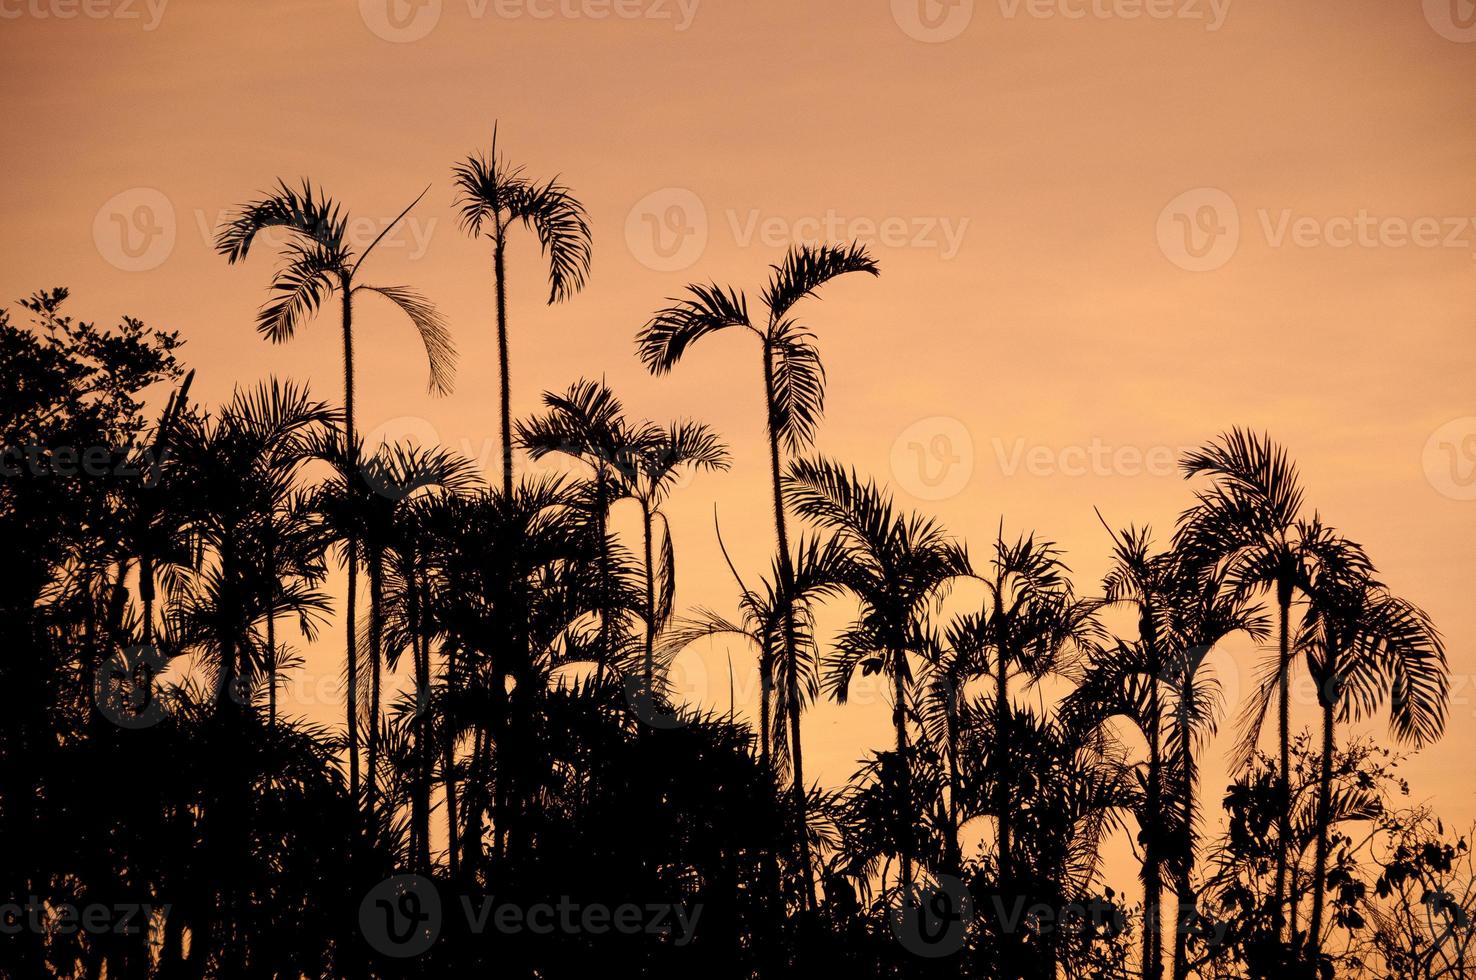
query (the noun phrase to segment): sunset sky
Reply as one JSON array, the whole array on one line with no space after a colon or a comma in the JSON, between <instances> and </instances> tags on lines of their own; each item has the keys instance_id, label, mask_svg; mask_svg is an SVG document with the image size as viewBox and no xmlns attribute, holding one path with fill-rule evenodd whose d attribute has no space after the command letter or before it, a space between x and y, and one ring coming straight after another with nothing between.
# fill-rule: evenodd
<instances>
[{"instance_id":1,"label":"sunset sky","mask_svg":"<svg viewBox=\"0 0 1476 980\"><path fill-rule=\"evenodd\" d=\"M209 244L218 219L280 178L310 177L348 207L365 242L429 184L430 193L364 268L368 282L415 285L449 318L462 356L455 395L431 399L416 337L388 304L358 303L358 426L369 437L434 439L474 456L495 479L498 440L490 249L457 230L449 168L500 130L501 148L536 177L560 175L589 208L595 243L592 282L573 302L551 308L535 238L522 234L509 252L514 414L535 411L541 391L603 376L636 416L702 418L731 442L733 472L696 478L669 503L681 577L677 604L735 612L735 588L712 533L714 504L737 568L757 576L772 546L757 347L739 335L703 342L669 378L650 378L634 355L633 336L653 311L690 281L713 280L757 292L789 241L823 237L871 241L883 275L836 282L801 311L818 336L831 383L817 448L891 483L900 505L930 511L982 556L998 525L1058 540L1084 594L1097 592L1110 545L1092 506L1115 525L1151 523L1164 543L1192 493L1171 465L1181 452L1236 424L1268 431L1299 460L1311 508L1370 550L1390 588L1426 608L1446 637L1453 682L1448 736L1406 767L1415 794L1460 826L1476 818L1476 610L1476 10L1469 0L952 0L293 0L0 0L7 134L0 295L7 304L41 287L70 286L72 314L112 322L125 313L183 334L196 397L211 405L271 374L305 379L320 398L341 399L340 336L327 315L287 345L269 346L252 326L273 267L269 248L230 268ZM886 702L863 692L857 705L820 705L805 717L807 775L834 786L888 738ZM342 662L337 631L309 653L296 709L317 721L340 721L337 699L316 693ZM696 700L727 708L727 648L713 644L683 657L679 674ZM1226 649L1221 677L1234 709L1250 689L1257 653L1244 644ZM749 657L733 647L740 711L758 698ZM1218 800L1223 772L1205 773L1205 800ZM1311 724L1314 701L1304 691L1295 718Z\"/></svg>"}]
</instances>

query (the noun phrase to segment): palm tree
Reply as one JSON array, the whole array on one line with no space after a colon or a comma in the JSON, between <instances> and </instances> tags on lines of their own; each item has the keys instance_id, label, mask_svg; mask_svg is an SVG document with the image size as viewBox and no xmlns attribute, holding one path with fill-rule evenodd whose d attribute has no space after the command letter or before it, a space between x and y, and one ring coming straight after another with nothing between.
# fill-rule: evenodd
<instances>
[{"instance_id":1,"label":"palm tree","mask_svg":"<svg viewBox=\"0 0 1476 980\"><path fill-rule=\"evenodd\" d=\"M1289 694L1290 648L1290 610L1295 594L1307 592L1321 545L1321 525L1300 520L1303 495L1297 471L1285 450L1263 435L1235 428L1200 450L1185 455L1180 465L1187 479L1204 473L1215 479L1211 487L1196 492L1196 505L1181 516L1174 547L1194 566L1220 568L1229 587L1239 596L1272 591L1279 612L1277 678L1280 807L1273 907L1279 920L1278 935L1288 923L1294 933L1296 913L1285 914L1288 845L1291 840Z\"/></svg>"},{"instance_id":2,"label":"palm tree","mask_svg":"<svg viewBox=\"0 0 1476 980\"><path fill-rule=\"evenodd\" d=\"M661 509L684 469L725 470L729 467L727 448L705 424L694 422L674 422L664 429L651 423L641 425L631 437L635 453L625 468L629 474L628 495L640 505L644 548L645 604L644 611L645 629L642 677L645 691L653 691L655 638L673 613L675 586L675 550L669 522ZM662 548L659 567L654 556L654 521L658 516L662 524Z\"/></svg>"},{"instance_id":3,"label":"palm tree","mask_svg":"<svg viewBox=\"0 0 1476 980\"><path fill-rule=\"evenodd\" d=\"M345 549L358 548L369 575L370 599L366 644L369 654L369 689L367 693L368 766L366 809L373 819L378 800L382 668L387 660L393 669L404 644L398 643L386 652L387 576L403 560L414 566L417 544L404 535L406 514L423 499L444 494L466 494L482 485L470 462L460 455L438 448L426 449L408 444L381 445L369 456L360 443L351 454L344 454L335 440L323 440L314 450L318 458L330 464L330 476L315 487L309 506L321 516L326 532L323 541L340 543ZM416 673L417 694L428 689L428 678ZM423 731L417 727L417 739L425 740Z\"/></svg>"},{"instance_id":4,"label":"palm tree","mask_svg":"<svg viewBox=\"0 0 1476 980\"><path fill-rule=\"evenodd\" d=\"M776 669L783 669L779 654L783 647L784 605L791 605L801 655L799 659L802 675L795 687L808 702L818 691L818 645L814 632L813 606L818 600L840 594L845 553L841 542L835 538L801 537L793 560L796 594L788 599L778 591L777 557L769 575L761 578L756 589L749 589L740 578L739 619L731 620L710 609L701 608L674 623L661 643L660 654L664 661L703 638L725 637L741 640L754 650L760 679L759 740L761 766L768 772L775 756L782 771L789 756L789 740L782 722L791 715L784 693L791 689L787 683L775 684ZM776 690L781 691L780 699L773 698Z\"/></svg>"},{"instance_id":5,"label":"palm tree","mask_svg":"<svg viewBox=\"0 0 1476 980\"><path fill-rule=\"evenodd\" d=\"M735 327L748 331L760 341L774 513L781 593L795 595L782 485L781 446L793 455L809 448L824 410L825 375L812 334L790 314L795 306L836 277L857 271L879 276L878 266L863 244L792 247L781 264L773 266L770 280L760 297L765 313L760 325L752 322L744 293L715 285L689 285L686 297L672 300L672 305L658 312L637 335L638 354L652 374L665 374L674 368L689 346L705 335ZM795 712L789 719L795 774L793 797L803 823L805 802L799 716ZM784 663L792 684L800 676L793 610L784 607ZM802 840L802 871L805 883L804 901L815 904L807 843ZM797 713L800 700L797 690L788 691L789 705Z\"/></svg>"},{"instance_id":6,"label":"palm tree","mask_svg":"<svg viewBox=\"0 0 1476 980\"><path fill-rule=\"evenodd\" d=\"M1390 727L1397 740L1420 747L1437 739L1443 734L1449 693L1446 659L1440 636L1424 611L1389 592L1369 576L1370 567L1355 547L1341 549L1344 560L1324 562L1310 592L1308 609L1296 642L1317 685L1323 740L1319 759L1312 908L1307 947L1313 956L1321 953L1324 898L1331 817L1330 811L1335 722L1357 722L1375 712L1386 700L1390 703Z\"/></svg>"},{"instance_id":7,"label":"palm tree","mask_svg":"<svg viewBox=\"0 0 1476 980\"><path fill-rule=\"evenodd\" d=\"M608 523L609 508L629 491L632 465L638 451L636 439L624 417L622 403L605 384L581 379L560 396L546 391L543 398L548 410L544 415L516 423L517 443L536 461L558 452L583 462L594 471L594 492L592 504L600 547L599 621L596 684L602 686L610 657L615 651L612 628L622 614L617 598Z\"/></svg>"},{"instance_id":8,"label":"palm tree","mask_svg":"<svg viewBox=\"0 0 1476 980\"><path fill-rule=\"evenodd\" d=\"M1167 753L1178 763L1170 772L1173 782L1167 796L1178 801L1180 813L1169 823L1177 828L1177 846L1171 849L1170 862L1178 907L1173 954L1173 980L1185 980L1188 974L1187 943L1190 922L1199 914L1191 880L1197 849L1197 752L1217 730L1220 688L1207 659L1220 642L1234 633L1243 633L1254 642L1264 642L1270 635L1268 622L1249 599L1228 592L1220 578L1206 577L1175 558L1165 594L1168 601L1161 617L1161 654L1166 692L1171 700L1166 737Z\"/></svg>"},{"instance_id":9,"label":"palm tree","mask_svg":"<svg viewBox=\"0 0 1476 980\"><path fill-rule=\"evenodd\" d=\"M963 863L960 839L960 810L964 797L963 774L965 766L966 740L971 740L982 720L976 708L967 698L965 688L969 682L988 672L985 654L987 647L987 630L984 620L976 615L964 615L952 620L941 638L934 632L925 634L923 667L913 699L917 705L921 727L928 740L937 747L946 767L947 798L944 813L943 869L954 876L962 873Z\"/></svg>"},{"instance_id":10,"label":"palm tree","mask_svg":"<svg viewBox=\"0 0 1476 980\"><path fill-rule=\"evenodd\" d=\"M313 587L312 575L299 576L288 584L266 581L279 575L282 565L261 558L273 534L271 512L288 494L316 439L338 421L337 413L310 398L304 388L274 381L248 391L238 391L217 419L190 415L181 420L174 444L183 470L181 495L188 503L190 529L210 554L182 606L180 634L207 656L207 668L225 710L232 710L232 702L247 704L256 680L264 674L273 682L274 649L254 633L256 623L295 614L309 639L327 608L327 597Z\"/></svg>"},{"instance_id":11,"label":"palm tree","mask_svg":"<svg viewBox=\"0 0 1476 980\"><path fill-rule=\"evenodd\" d=\"M995 741L988 747L993 788L991 806L995 814L998 888L1006 895L1018 885L1015 864L1015 771L1012 733L1018 713L1011 702L1010 681L1022 678L1032 685L1053 674L1074 676L1078 660L1098 633L1095 617L1099 602L1076 597L1066 576L1068 570L1053 543L1021 535L1012 545L1005 542L1001 528L996 537L989 570L978 575L987 593L980 617L982 646L993 653L994 699L992 723ZM1018 971L1016 937L1007 937L1002 956L1005 971Z\"/></svg>"},{"instance_id":12,"label":"palm tree","mask_svg":"<svg viewBox=\"0 0 1476 980\"><path fill-rule=\"evenodd\" d=\"M890 677L894 697L893 722L901 799L905 814L915 813L908 762L907 697L912 678L908 652L923 652L929 608L951 579L969 573L968 556L933 519L897 513L890 497L875 483L832 461L802 459L791 463L783 482L785 491L798 514L833 533L844 550L839 570L842 585L860 601L859 617L841 635L826 664L825 685L839 704L847 700L852 677L858 668L868 675L882 672ZM901 864L902 901L911 901L913 888L911 840L896 841Z\"/></svg>"},{"instance_id":13,"label":"palm tree","mask_svg":"<svg viewBox=\"0 0 1476 980\"><path fill-rule=\"evenodd\" d=\"M447 681L456 688L446 704L457 714L443 721L451 738L473 734L461 819L461 873L470 881L481 871L484 819L489 809L484 787L494 786L491 811L495 827L495 854L500 858L520 856L525 815L539 797L532 779L542 756L530 729L560 647L568 641L573 624L594 610L598 578L598 546L587 508L576 503L567 479L521 479L509 499L499 491L468 498L446 498L438 508L437 560L443 584L429 613L457 662Z\"/></svg>"},{"instance_id":14,"label":"palm tree","mask_svg":"<svg viewBox=\"0 0 1476 980\"><path fill-rule=\"evenodd\" d=\"M274 343L286 342L336 291L340 299L344 378L343 447L347 454L355 448L353 296L360 292L379 295L399 307L417 330L429 360L429 386L432 393L445 394L452 389L456 355L446 325L433 304L406 286L376 286L356 281L363 263L394 226L417 204L424 191L359 254L348 239L349 216L337 203L305 179L300 191L279 180L274 191L242 207L217 235L215 246L232 265L245 259L257 235L269 229L280 229L288 235L282 246L284 261L270 284L272 298L258 311L257 331ZM346 611L346 637L348 680L346 704L351 788L357 798L359 779L357 708L356 596L358 579L353 547L348 548Z\"/></svg>"},{"instance_id":15,"label":"palm tree","mask_svg":"<svg viewBox=\"0 0 1476 980\"><path fill-rule=\"evenodd\" d=\"M1131 527L1115 532L1108 528L1113 541L1113 563L1104 581L1104 603L1131 607L1136 617L1137 638L1097 648L1090 671L1070 700L1071 714L1098 724L1113 716L1129 719L1141 732L1149 749L1142 804L1137 814L1143 851L1141 872L1146 927L1141 941L1144 976L1160 977L1163 970L1161 895L1167 871L1171 873L1178 902L1173 957L1175 980L1182 976L1187 928L1194 906L1190 882L1194 853L1195 797L1195 750L1201 739L1214 730L1217 688L1205 665L1214 645L1230 633L1242 629L1254 637L1264 636L1264 626L1243 599L1225 591L1221 578L1184 563L1174 551L1153 553L1150 529Z\"/></svg>"},{"instance_id":16,"label":"palm tree","mask_svg":"<svg viewBox=\"0 0 1476 980\"><path fill-rule=\"evenodd\" d=\"M502 439L503 492L510 496L513 489L512 440L506 288L506 251L508 229L519 222L536 233L549 263L550 304L568 299L584 287L591 263L591 237L583 205L556 178L541 184L525 176L522 168L512 166L498 154L496 125L489 155L474 154L453 168L463 229L474 238L485 232L492 244L500 377L500 416Z\"/></svg>"}]
</instances>

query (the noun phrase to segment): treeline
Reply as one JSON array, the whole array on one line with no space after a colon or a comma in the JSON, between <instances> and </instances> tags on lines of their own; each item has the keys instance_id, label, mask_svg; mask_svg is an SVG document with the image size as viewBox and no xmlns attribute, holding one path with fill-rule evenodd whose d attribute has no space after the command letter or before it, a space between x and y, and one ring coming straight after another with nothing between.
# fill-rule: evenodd
<instances>
[{"instance_id":1,"label":"treeline","mask_svg":"<svg viewBox=\"0 0 1476 980\"><path fill-rule=\"evenodd\" d=\"M284 185L239 209L217 240L229 262L244 260L263 231L280 232L280 262L256 325L269 341L287 341L314 316L339 318L346 376L341 405L285 380L247 386L213 409L191 400L178 337L130 320L108 329L69 318L63 289L37 294L0 318L5 386L0 518L11 566L0 600L7 655L0 659L0 968L8 976L164 977L581 976L597 970L635 976L1322 977L1463 977L1473 966L1469 849L1430 812L1404 803L1397 754L1344 734L1350 724L1383 717L1393 742L1419 748L1443 735L1449 690L1441 635L1420 608L1383 584L1367 551L1308 507L1291 458L1264 435L1233 429L1181 460L1193 494L1171 534L1107 527L1112 563L1104 582L1078 587L1054 543L1028 532L969 547L929 517L903 510L881 484L811 450L824 412L825 371L797 309L837 277L880 271L863 245L795 246L755 296L717 284L688 286L637 333L637 355L654 374L669 372L706 334L732 329L752 336L765 410L775 548L768 569L731 569L737 592L688 613L676 608L677 557L663 508L688 470L725 470L729 450L707 425L632 416L605 384L579 379L522 421L510 417L505 247L514 228L532 231L546 255L550 303L582 289L593 254L583 208L567 188L509 167L494 145L454 169L465 230L490 245L501 368L501 468L492 486L470 462L440 447L362 444L354 425L354 308L371 294L398 306L425 344L432 391L451 389L456 353L446 322L414 289L370 284L346 232L349 216L317 187ZM821 697L844 703L857 677L881 678L893 706L888 744L857 747L859 769L843 787L820 787L804 777L803 713ZM705 712L674 701L667 668L686 647L713 636L749 651L761 685L757 717ZM309 726L278 695L303 662L297 646L337 621L343 629L343 726ZM1210 655L1234 636L1266 651L1245 704L1224 705ZM1205 787L1198 771L1206 740L1234 713L1238 736L1230 787ZM1314 680L1321 722L1313 733L1290 728L1290 681L1301 671ZM1133 841L1139 880L1108 886L1102 844L1120 829ZM571 476L519 474L519 455L565 458ZM639 533L612 532L611 511L634 507ZM853 614L839 633L816 627L825 606ZM335 567L348 577L341 597L324 585Z\"/></svg>"}]
</instances>

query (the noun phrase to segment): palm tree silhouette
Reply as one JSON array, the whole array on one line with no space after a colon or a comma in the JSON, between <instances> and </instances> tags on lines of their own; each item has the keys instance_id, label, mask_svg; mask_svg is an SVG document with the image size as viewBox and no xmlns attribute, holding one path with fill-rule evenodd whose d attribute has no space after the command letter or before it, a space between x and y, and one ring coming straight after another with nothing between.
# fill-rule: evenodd
<instances>
[{"instance_id":1,"label":"palm tree silhouette","mask_svg":"<svg viewBox=\"0 0 1476 980\"><path fill-rule=\"evenodd\" d=\"M981 614L985 645L993 653L994 699L992 723L996 738L990 749L991 808L995 814L998 888L1006 896L1019 886L1016 864L1015 806L1019 803L1015 791L1014 738L1003 733L1012 732L1018 712L1011 700L1010 681L1021 677L1032 683L1056 673L1071 675L1098 631L1095 616L1099 602L1075 597L1059 552L1051 542L1021 535L1012 545L1004 541L1002 526L996 536L989 569L978 574L987 594ZM1010 973L1022 970L1016 936L1006 936L1001 953L1002 968Z\"/></svg>"},{"instance_id":2,"label":"palm tree silhouette","mask_svg":"<svg viewBox=\"0 0 1476 980\"><path fill-rule=\"evenodd\" d=\"M337 203L305 179L300 191L279 180L275 191L241 207L217 234L216 247L232 265L245 259L256 236L272 228L288 234L281 248L285 258L270 286L272 298L258 311L257 331L275 343L286 342L336 291L340 299L344 378L343 445L347 454L355 447L353 296L358 292L374 293L389 300L407 316L425 347L430 369L429 386L432 393L449 394L454 376L456 353L444 321L432 303L406 286L376 286L357 282L360 267L376 247L424 195L424 191L359 254L348 239L349 216ZM356 799L359 785L359 758L356 698L358 681L356 638L357 567L352 546L348 550L346 610L346 658L349 677L346 702L351 787Z\"/></svg>"},{"instance_id":3,"label":"palm tree silhouette","mask_svg":"<svg viewBox=\"0 0 1476 980\"><path fill-rule=\"evenodd\" d=\"M1222 578L1184 563L1176 552L1152 552L1151 529L1130 527L1120 531L1108 529L1113 541L1113 563L1104 581L1104 603L1127 606L1136 613L1137 638L1096 648L1088 674L1069 699L1071 715L1093 725L1113 716L1129 719L1143 735L1149 751L1142 806L1136 809L1143 851L1142 876L1146 922L1141 953L1145 975L1162 976L1161 892L1166 879L1172 877L1179 908L1175 918L1173 961L1176 980L1187 967L1184 944L1195 905L1189 879L1195 847L1195 747L1215 727L1215 683L1204 667L1213 646L1231 632L1244 631L1256 639L1265 635L1265 626L1243 599L1224 591Z\"/></svg>"},{"instance_id":4,"label":"palm tree silhouette","mask_svg":"<svg viewBox=\"0 0 1476 980\"><path fill-rule=\"evenodd\" d=\"M296 615L304 633L310 637L328 609L328 596L317 590L311 573L280 582L282 550L263 564L261 557L274 532L268 515L287 496L297 473L310 457L313 442L340 420L336 413L294 384L274 382L236 393L217 419L186 415L177 429L175 446L183 466L181 496L189 501L188 527L210 554L182 602L179 623L180 640L200 650L222 711L231 712L250 703L261 676L275 683L275 641L262 643L255 624L270 624L277 615Z\"/></svg>"},{"instance_id":5,"label":"palm tree silhouette","mask_svg":"<svg viewBox=\"0 0 1476 980\"><path fill-rule=\"evenodd\" d=\"M629 492L632 464L637 454L636 438L624 417L621 401L603 383L580 379L561 395L544 392L545 414L516 422L516 442L536 461L556 452L584 462L594 473L593 511L600 547L599 617L596 684L602 687L611 656L618 656L614 639L616 626L624 634L616 593L608 519L610 506Z\"/></svg>"},{"instance_id":6,"label":"palm tree silhouette","mask_svg":"<svg viewBox=\"0 0 1476 980\"><path fill-rule=\"evenodd\" d=\"M715 285L689 285L686 297L672 300L672 305L658 312L637 334L638 355L653 374L666 374L678 363L688 347L705 335L735 327L747 330L760 341L781 593L795 595L782 485L781 444L791 454L804 451L811 443L823 413L825 374L811 333L789 314L798 303L838 276L860 271L879 276L878 267L864 245L795 246L780 264L773 266L770 280L760 297L766 314L760 327L750 319L745 294ZM803 820L805 804L798 690L787 692L792 711L788 720L794 767L793 798ZM784 660L791 683L797 683L800 674L792 608L784 607ZM802 834L800 861L804 884L803 900L812 906L815 895L807 841Z\"/></svg>"},{"instance_id":7,"label":"palm tree silhouette","mask_svg":"<svg viewBox=\"0 0 1476 980\"><path fill-rule=\"evenodd\" d=\"M847 700L852 677L858 668L866 675L884 673L891 678L894 702L892 715L900 797L904 815L915 814L916 801L911 791L908 755L908 689L912 679L908 652L922 652L928 608L950 579L970 573L967 555L933 519L897 513L890 497L877 484L832 461L803 459L792 462L784 479L784 489L797 514L835 534L845 551L840 571L842 585L861 602L859 617L843 632L826 664L825 686L840 704ZM897 852L901 862L901 900L910 901L913 894L913 849L909 838L897 840Z\"/></svg>"},{"instance_id":8,"label":"palm tree silhouette","mask_svg":"<svg viewBox=\"0 0 1476 980\"><path fill-rule=\"evenodd\" d=\"M1312 907L1307 940L1311 955L1321 954L1324 900L1331 817L1331 793L1335 722L1357 722L1376 711L1387 699L1390 704L1390 727L1397 740L1419 747L1438 739L1444 730L1449 691L1446 660L1440 636L1423 610L1389 593L1369 576L1373 568L1356 546L1345 545L1320 567L1309 594L1308 607L1296 643L1317 686L1321 720L1321 750L1319 755Z\"/></svg>"},{"instance_id":9,"label":"palm tree silhouette","mask_svg":"<svg viewBox=\"0 0 1476 980\"><path fill-rule=\"evenodd\" d=\"M706 425L694 422L675 422L664 429L650 422L640 426L632 438L635 456L630 460L628 494L640 505L644 548L645 606L645 630L642 675L645 691L653 690L656 637L673 613L675 586L675 551L670 525L661 507L685 469L726 470L729 466L727 449ZM662 521L662 550L659 566L654 556L654 520L658 516Z\"/></svg>"},{"instance_id":10,"label":"palm tree silhouette","mask_svg":"<svg viewBox=\"0 0 1476 980\"><path fill-rule=\"evenodd\" d=\"M502 438L503 492L509 496L513 493L512 434L506 289L506 247L509 228L519 222L536 233L549 262L550 304L570 298L585 286L592 257L590 235L583 205L556 178L541 184L525 176L522 169L511 165L498 154L496 125L489 154L475 153L453 168L463 230L475 238L485 232L492 243L500 381L500 418Z\"/></svg>"},{"instance_id":11,"label":"palm tree silhouette","mask_svg":"<svg viewBox=\"0 0 1476 980\"><path fill-rule=\"evenodd\" d=\"M1196 506L1182 514L1174 545L1190 562L1202 567L1222 565L1229 587L1241 596L1267 590L1274 594L1279 614L1277 673L1279 780L1283 801L1279 815L1273 907L1294 933L1296 914L1284 915L1288 850L1291 837L1289 695L1290 645L1289 615L1294 596L1307 590L1321 544L1315 535L1320 526L1300 520L1303 495L1296 467L1282 447L1248 430L1233 429L1200 450L1187 454L1180 464L1186 479L1203 474L1215 478L1211 487L1196 492Z\"/></svg>"}]
</instances>

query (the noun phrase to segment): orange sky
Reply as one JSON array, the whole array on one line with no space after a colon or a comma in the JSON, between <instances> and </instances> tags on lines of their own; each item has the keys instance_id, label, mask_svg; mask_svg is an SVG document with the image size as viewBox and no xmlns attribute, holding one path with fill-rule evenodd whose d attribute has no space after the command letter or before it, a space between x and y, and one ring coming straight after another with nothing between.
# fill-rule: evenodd
<instances>
[{"instance_id":1,"label":"orange sky","mask_svg":"<svg viewBox=\"0 0 1476 980\"><path fill-rule=\"evenodd\" d=\"M1105 569L1107 540L1092 511L1168 531L1190 493L1163 461L1233 424L1267 429L1300 460L1311 504L1371 551L1392 588L1427 607L1447 637L1454 681L1448 737L1409 765L1414 790L1458 824L1475 818L1476 650L1476 414L1473 312L1476 308L1476 14L1469 1L1129 0L485 0L228 2L210 0L0 0L7 135L0 297L66 283L75 314L112 321L123 312L184 332L197 396L211 403L272 372L307 379L322 398L340 398L339 341L332 320L317 322L289 346L269 347L251 326L272 266L266 253L231 269L208 246L217 217L279 176L319 181L373 232L429 183L431 194L365 269L370 282L415 284L450 318L463 356L456 395L431 400L415 338L388 308L360 303L360 429L437 438L492 464L496 435L489 251L456 229L448 168L501 124L504 148L538 176L560 172L591 209L596 255L591 286L571 304L547 309L537 250L525 235L511 250L514 412L530 412L541 390L602 374L637 415L702 417L729 438L734 472L695 480L670 503L682 574L679 602L731 610L733 589L710 530L716 502L738 567L756 573L769 547L757 351L741 336L705 342L669 379L650 379L633 356L632 337L651 311L690 279L757 286L790 237L831 234L872 238L884 275L835 285L807 310L831 376L829 410L818 447L894 483L901 503L929 509L982 552L999 520L1058 539L1088 592ZM886 705L864 695L856 706L819 706L804 721L810 774L835 785L867 747L886 744ZM324 689L339 667L333 645L313 652L294 700L318 721L339 717ZM727 664L718 646L684 658L684 675L702 701L727 707ZM1249 691L1252 651L1228 651L1227 691ZM1217 800L1222 775L1208 772L1205 799Z\"/></svg>"}]
</instances>

